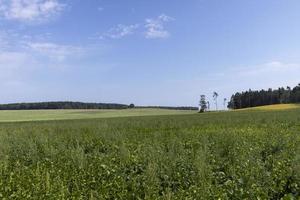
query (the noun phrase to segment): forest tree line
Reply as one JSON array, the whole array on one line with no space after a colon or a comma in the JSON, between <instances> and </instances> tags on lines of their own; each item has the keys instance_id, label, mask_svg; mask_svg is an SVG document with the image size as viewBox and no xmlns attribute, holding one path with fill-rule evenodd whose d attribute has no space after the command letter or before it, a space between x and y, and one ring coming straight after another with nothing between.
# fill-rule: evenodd
<instances>
[{"instance_id":1,"label":"forest tree line","mask_svg":"<svg viewBox=\"0 0 300 200\"><path fill-rule=\"evenodd\" d=\"M300 84L297 85L297 86L293 88L289 87L283 88L285 87L281 87L277 89L259 90L250 90L242 92L238 92L233 95L232 96L228 104L228 108L231 109L238 109L252 107L260 106L277 104L296 103L300 103Z\"/></svg>"},{"instance_id":2,"label":"forest tree line","mask_svg":"<svg viewBox=\"0 0 300 200\"><path fill-rule=\"evenodd\" d=\"M125 109L129 107L129 105L122 104L108 103L92 103L74 102L64 101L60 101L58 102L48 102L28 103L22 103L4 104L0 104L0 110L30 110L49 109Z\"/></svg>"},{"instance_id":3,"label":"forest tree line","mask_svg":"<svg viewBox=\"0 0 300 200\"><path fill-rule=\"evenodd\" d=\"M27 110L58 109L120 109L141 108L153 108L164 109L183 110L196 110L199 108L195 107L178 107L156 106L136 106L133 104L128 105L124 104L110 103L87 103L79 102L63 101L59 101L57 102L48 102L26 103L22 103L4 104L0 104L0 110Z\"/></svg>"},{"instance_id":4,"label":"forest tree line","mask_svg":"<svg viewBox=\"0 0 300 200\"><path fill-rule=\"evenodd\" d=\"M135 108L144 108L157 109L161 109L176 110L198 110L198 107L186 106L170 107L172 106L138 106Z\"/></svg>"}]
</instances>

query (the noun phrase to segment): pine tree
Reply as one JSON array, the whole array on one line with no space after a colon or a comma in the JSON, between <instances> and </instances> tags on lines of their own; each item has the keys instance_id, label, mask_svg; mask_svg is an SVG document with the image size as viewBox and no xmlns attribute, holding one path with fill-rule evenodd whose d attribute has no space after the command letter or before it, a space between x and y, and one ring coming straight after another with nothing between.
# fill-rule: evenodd
<instances>
[{"instance_id":1,"label":"pine tree","mask_svg":"<svg viewBox=\"0 0 300 200\"><path fill-rule=\"evenodd\" d=\"M200 98L199 106L200 108L200 112L205 112L207 110L207 106L206 97L205 95L201 95Z\"/></svg>"}]
</instances>

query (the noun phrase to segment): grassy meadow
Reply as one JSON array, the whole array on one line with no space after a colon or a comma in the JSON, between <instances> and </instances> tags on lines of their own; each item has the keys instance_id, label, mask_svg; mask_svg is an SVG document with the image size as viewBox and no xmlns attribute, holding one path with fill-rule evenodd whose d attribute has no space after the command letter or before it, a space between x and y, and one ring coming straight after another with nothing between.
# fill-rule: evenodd
<instances>
[{"instance_id":1,"label":"grassy meadow","mask_svg":"<svg viewBox=\"0 0 300 200\"><path fill-rule=\"evenodd\" d=\"M275 105L259 106L258 107L250 108L240 109L235 111L260 111L258 110L263 111L272 111L283 110L296 109L300 109L300 104L279 104Z\"/></svg>"},{"instance_id":2,"label":"grassy meadow","mask_svg":"<svg viewBox=\"0 0 300 200\"><path fill-rule=\"evenodd\" d=\"M72 116L76 115L81 120L43 121L0 123L0 199L299 199L300 195L300 108L293 109L275 109L229 112L194 114L178 113L163 115L159 110L159 116L154 115L156 111L150 110L148 114L154 112L152 116L122 115L107 113L110 118L105 118L101 110L98 114L76 111L70 111ZM1 121L19 121L24 119L28 120L65 119L57 117L56 111L22 111L7 111L7 118L5 111L0 111ZM82 119L91 114L90 118L104 117L97 119Z\"/></svg>"},{"instance_id":3,"label":"grassy meadow","mask_svg":"<svg viewBox=\"0 0 300 200\"><path fill-rule=\"evenodd\" d=\"M43 121L58 120L79 119L83 119L106 118L123 117L144 116L172 115L185 114L193 114L197 111L176 110L162 109L121 109L117 110L111 109L94 109L96 110L91 109L87 110L79 109L68 109L64 110L0 110L0 122L9 122L32 121Z\"/></svg>"}]
</instances>

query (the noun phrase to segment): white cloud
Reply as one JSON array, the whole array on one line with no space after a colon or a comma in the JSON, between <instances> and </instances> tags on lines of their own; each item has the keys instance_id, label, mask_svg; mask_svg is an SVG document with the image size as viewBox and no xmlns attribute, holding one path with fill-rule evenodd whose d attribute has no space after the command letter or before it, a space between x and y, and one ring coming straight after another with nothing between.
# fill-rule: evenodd
<instances>
[{"instance_id":1,"label":"white cloud","mask_svg":"<svg viewBox=\"0 0 300 200\"><path fill-rule=\"evenodd\" d=\"M64 45L57 44L53 43L27 43L27 48L41 55L48 57L57 61L64 61L67 57L72 56L77 56L82 54L83 52L83 48L74 46Z\"/></svg>"},{"instance_id":2,"label":"white cloud","mask_svg":"<svg viewBox=\"0 0 300 200\"><path fill-rule=\"evenodd\" d=\"M7 19L11 20L15 20L25 22L41 22L46 21L53 17L54 17L62 11L65 6L65 5L61 3L60 4L58 0L0 0L0 15Z\"/></svg>"},{"instance_id":3,"label":"white cloud","mask_svg":"<svg viewBox=\"0 0 300 200\"><path fill-rule=\"evenodd\" d=\"M170 35L169 31L166 30L164 26L165 24L166 23L171 21L174 20L173 18L168 16L164 14L161 14L161 15L154 19L146 19L146 21L145 28L147 29L145 35L146 38L151 39L164 38L168 38Z\"/></svg>"},{"instance_id":4,"label":"white cloud","mask_svg":"<svg viewBox=\"0 0 300 200\"><path fill-rule=\"evenodd\" d=\"M127 25L119 24L116 26L110 29L106 32L105 33L98 36L96 38L104 39L108 38L113 39L119 39L124 37L130 35L137 33L141 33L143 31L144 34L147 39L168 38L170 35L169 30L168 32L165 28L165 23L175 20L175 19L171 17L164 14L162 14L158 16L159 17L146 19L144 24L143 22L143 25L142 30L138 30L141 26L138 24ZM95 38L95 37L91 37L91 38Z\"/></svg>"},{"instance_id":5,"label":"white cloud","mask_svg":"<svg viewBox=\"0 0 300 200\"><path fill-rule=\"evenodd\" d=\"M264 75L268 76L268 74L275 73L285 73L297 70L300 70L300 64L294 63L286 63L278 61L270 61L272 62L267 62L262 64L240 68L237 68L233 69L234 73L240 76L259 76Z\"/></svg>"},{"instance_id":6,"label":"white cloud","mask_svg":"<svg viewBox=\"0 0 300 200\"><path fill-rule=\"evenodd\" d=\"M108 31L99 37L102 39L106 38L117 39L123 38L123 37L134 34L134 32L139 26L138 24L128 25L127 25L120 24L113 28L112 28Z\"/></svg>"},{"instance_id":7,"label":"white cloud","mask_svg":"<svg viewBox=\"0 0 300 200\"><path fill-rule=\"evenodd\" d=\"M224 75L217 79L218 84L222 84L223 89L228 91L228 96L234 92L247 90L250 88L254 90L266 89L271 88L275 88L288 85L291 86L297 85L299 81L300 71L300 63L287 62L277 61L272 61L264 63L260 64L241 67L228 69L224 71ZM221 86L216 85L216 89ZM226 82L226 84L223 83Z\"/></svg>"}]
</instances>

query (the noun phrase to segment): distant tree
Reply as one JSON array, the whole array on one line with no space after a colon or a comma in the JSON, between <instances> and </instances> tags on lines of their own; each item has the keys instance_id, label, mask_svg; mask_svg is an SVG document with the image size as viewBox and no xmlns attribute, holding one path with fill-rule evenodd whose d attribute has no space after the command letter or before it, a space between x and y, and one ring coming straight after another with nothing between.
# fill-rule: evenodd
<instances>
[{"instance_id":1,"label":"distant tree","mask_svg":"<svg viewBox=\"0 0 300 200\"><path fill-rule=\"evenodd\" d=\"M129 108L135 108L135 106L132 102L129 106Z\"/></svg>"},{"instance_id":2,"label":"distant tree","mask_svg":"<svg viewBox=\"0 0 300 200\"><path fill-rule=\"evenodd\" d=\"M217 99L219 95L217 92L214 92L213 94L213 98L215 102L216 108L217 111L218 109L218 103Z\"/></svg>"},{"instance_id":3,"label":"distant tree","mask_svg":"<svg viewBox=\"0 0 300 200\"><path fill-rule=\"evenodd\" d=\"M232 95L227 107L229 109L235 109L235 95Z\"/></svg>"},{"instance_id":4,"label":"distant tree","mask_svg":"<svg viewBox=\"0 0 300 200\"><path fill-rule=\"evenodd\" d=\"M224 110L226 110L226 106L227 98L224 98L223 102L224 106Z\"/></svg>"},{"instance_id":5,"label":"distant tree","mask_svg":"<svg viewBox=\"0 0 300 200\"><path fill-rule=\"evenodd\" d=\"M200 112L205 112L207 110L207 106L206 97L205 95L201 95L200 98L199 106L200 108Z\"/></svg>"},{"instance_id":6,"label":"distant tree","mask_svg":"<svg viewBox=\"0 0 300 200\"><path fill-rule=\"evenodd\" d=\"M291 101L291 87L287 86L285 96L285 103L290 103Z\"/></svg>"}]
</instances>

